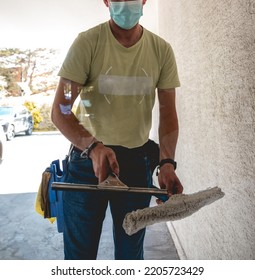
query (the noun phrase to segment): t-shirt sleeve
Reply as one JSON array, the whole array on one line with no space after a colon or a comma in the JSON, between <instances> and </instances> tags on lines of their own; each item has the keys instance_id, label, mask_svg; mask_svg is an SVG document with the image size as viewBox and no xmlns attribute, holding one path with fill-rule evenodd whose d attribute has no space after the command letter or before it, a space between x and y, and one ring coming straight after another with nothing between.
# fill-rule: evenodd
<instances>
[{"instance_id":1,"label":"t-shirt sleeve","mask_svg":"<svg viewBox=\"0 0 255 280\"><path fill-rule=\"evenodd\" d=\"M61 67L58 74L59 76L78 83L84 85L89 75L91 58L91 44L84 34L79 34L77 38L76 38L71 46Z\"/></svg>"},{"instance_id":2,"label":"t-shirt sleeve","mask_svg":"<svg viewBox=\"0 0 255 280\"><path fill-rule=\"evenodd\" d=\"M180 86L180 81L179 79L177 66L175 56L171 46L170 46L167 42L165 51L162 53L161 64L161 70L159 79L157 84L157 88L162 89L166 89L175 88Z\"/></svg>"}]
</instances>

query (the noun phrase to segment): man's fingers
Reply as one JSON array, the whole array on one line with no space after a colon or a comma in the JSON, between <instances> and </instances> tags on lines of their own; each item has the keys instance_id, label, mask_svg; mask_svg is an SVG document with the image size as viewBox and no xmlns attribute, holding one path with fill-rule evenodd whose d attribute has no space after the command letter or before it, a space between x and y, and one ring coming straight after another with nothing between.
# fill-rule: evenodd
<instances>
[{"instance_id":1,"label":"man's fingers","mask_svg":"<svg viewBox=\"0 0 255 280\"><path fill-rule=\"evenodd\" d=\"M183 187L178 179L176 181L170 182L169 183L166 188L168 192L169 195L180 194L183 192Z\"/></svg>"},{"instance_id":2,"label":"man's fingers","mask_svg":"<svg viewBox=\"0 0 255 280\"><path fill-rule=\"evenodd\" d=\"M111 153L108 157L109 166L111 171L117 175L119 175L119 165L117 161L116 157L114 153Z\"/></svg>"},{"instance_id":3,"label":"man's fingers","mask_svg":"<svg viewBox=\"0 0 255 280\"><path fill-rule=\"evenodd\" d=\"M104 181L109 175L112 172L119 176L119 165L115 154L113 150L104 146L102 146L94 149L91 154L92 158L93 166L95 174L99 181L100 182Z\"/></svg>"},{"instance_id":4,"label":"man's fingers","mask_svg":"<svg viewBox=\"0 0 255 280\"><path fill-rule=\"evenodd\" d=\"M176 194L181 194L183 191L183 187L179 179L176 177Z\"/></svg>"}]
</instances>

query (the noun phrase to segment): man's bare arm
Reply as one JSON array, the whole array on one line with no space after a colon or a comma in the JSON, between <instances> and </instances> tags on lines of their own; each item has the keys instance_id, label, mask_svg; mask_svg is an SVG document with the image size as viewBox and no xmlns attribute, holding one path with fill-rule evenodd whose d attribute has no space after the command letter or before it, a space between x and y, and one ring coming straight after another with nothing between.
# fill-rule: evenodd
<instances>
[{"instance_id":1,"label":"man's bare arm","mask_svg":"<svg viewBox=\"0 0 255 280\"><path fill-rule=\"evenodd\" d=\"M79 121L76 117L71 110L74 103L79 94L81 88L80 84L60 78L59 84L58 86L53 104L51 117L53 122L60 131L72 144L78 148L83 151L94 141L100 140L101 139L96 139L90 134L88 130L81 125ZM119 173L119 168L118 163L116 159L115 153L111 149L106 147L102 144L98 144L90 153L90 158L92 159L94 171L100 182L106 178L110 172Z\"/></svg>"},{"instance_id":2,"label":"man's bare arm","mask_svg":"<svg viewBox=\"0 0 255 280\"><path fill-rule=\"evenodd\" d=\"M179 130L178 118L177 115L175 101L175 89L167 89L163 90L158 88L159 110L159 133L160 155L160 160L169 159L175 160L175 152L178 138ZM174 166L170 163L165 163L160 169L158 180L161 188L167 188L169 195L177 193L182 193L183 189L180 181L175 173Z\"/></svg>"}]
</instances>

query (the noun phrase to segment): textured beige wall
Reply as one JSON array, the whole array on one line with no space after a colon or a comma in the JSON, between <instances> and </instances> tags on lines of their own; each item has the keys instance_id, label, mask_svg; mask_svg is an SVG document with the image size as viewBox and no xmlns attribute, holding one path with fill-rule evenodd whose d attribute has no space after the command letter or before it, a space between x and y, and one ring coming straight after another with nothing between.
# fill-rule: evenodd
<instances>
[{"instance_id":1,"label":"textured beige wall","mask_svg":"<svg viewBox=\"0 0 255 280\"><path fill-rule=\"evenodd\" d=\"M172 223L188 259L255 259L255 0L179 0L159 0L159 34L169 41L173 47L176 55L182 86L178 91L177 103L180 123L180 135L177 150L178 174L184 185L186 193L190 193L210 187L218 186L222 188L226 195L223 199L202 209L191 217Z\"/></svg>"}]
</instances>

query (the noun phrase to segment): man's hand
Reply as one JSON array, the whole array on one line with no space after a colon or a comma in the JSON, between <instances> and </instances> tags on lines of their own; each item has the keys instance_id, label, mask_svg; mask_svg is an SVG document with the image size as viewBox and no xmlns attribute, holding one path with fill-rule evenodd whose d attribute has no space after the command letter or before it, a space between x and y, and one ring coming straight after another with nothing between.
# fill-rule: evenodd
<instances>
[{"instance_id":1,"label":"man's hand","mask_svg":"<svg viewBox=\"0 0 255 280\"><path fill-rule=\"evenodd\" d=\"M180 181L175 172L172 164L164 164L160 169L160 171L158 177L158 181L161 189L167 189L168 195L170 196L176 194L181 194L183 191L183 187Z\"/></svg>"},{"instance_id":2,"label":"man's hand","mask_svg":"<svg viewBox=\"0 0 255 280\"><path fill-rule=\"evenodd\" d=\"M119 173L119 165L117 161L116 156L113 150L107 147L106 147L101 143L100 143L91 151L90 156L91 160L92 158L93 167L95 174L99 181L99 183L105 180L111 172L115 173L118 177Z\"/></svg>"}]
</instances>

